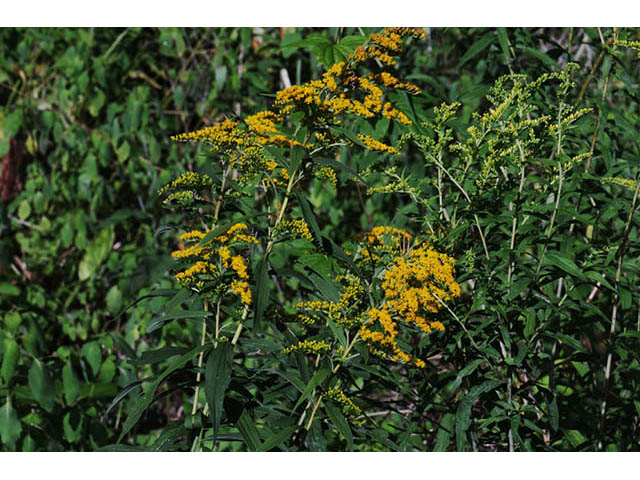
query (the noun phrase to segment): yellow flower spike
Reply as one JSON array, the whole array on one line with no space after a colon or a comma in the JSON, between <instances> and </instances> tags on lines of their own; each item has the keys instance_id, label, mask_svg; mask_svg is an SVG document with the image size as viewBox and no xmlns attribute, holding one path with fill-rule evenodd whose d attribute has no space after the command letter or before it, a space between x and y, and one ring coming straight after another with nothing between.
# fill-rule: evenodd
<instances>
[{"instance_id":1,"label":"yellow flower spike","mask_svg":"<svg viewBox=\"0 0 640 480\"><path fill-rule=\"evenodd\" d=\"M231 284L231 288L233 293L239 296L242 302L247 305L250 305L252 301L251 291L247 282L235 280Z\"/></svg>"},{"instance_id":2,"label":"yellow flower spike","mask_svg":"<svg viewBox=\"0 0 640 480\"><path fill-rule=\"evenodd\" d=\"M376 140L373 137L361 134L357 134L357 136L365 145L367 149L376 151L380 151L386 153L398 155L398 151L393 147Z\"/></svg>"},{"instance_id":3,"label":"yellow flower spike","mask_svg":"<svg viewBox=\"0 0 640 480\"><path fill-rule=\"evenodd\" d=\"M218 249L218 254L222 261L225 266L228 266L229 260L231 256L231 252L229 248L227 246L223 246Z\"/></svg>"},{"instance_id":4,"label":"yellow flower spike","mask_svg":"<svg viewBox=\"0 0 640 480\"><path fill-rule=\"evenodd\" d=\"M231 267L237 274L240 278L245 279L249 278L247 271L247 267L245 263L243 258L239 256L233 256L231 259Z\"/></svg>"},{"instance_id":5,"label":"yellow flower spike","mask_svg":"<svg viewBox=\"0 0 640 480\"><path fill-rule=\"evenodd\" d=\"M285 354L293 352L298 351L311 354L325 354L331 351L331 345L323 340L305 340L301 341L297 344L292 345L282 350L281 353Z\"/></svg>"}]
</instances>

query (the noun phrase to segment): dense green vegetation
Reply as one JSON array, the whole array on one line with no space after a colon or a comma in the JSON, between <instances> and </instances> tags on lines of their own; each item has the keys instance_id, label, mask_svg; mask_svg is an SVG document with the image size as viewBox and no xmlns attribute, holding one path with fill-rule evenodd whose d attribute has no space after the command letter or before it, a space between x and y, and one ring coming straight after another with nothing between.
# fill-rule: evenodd
<instances>
[{"instance_id":1,"label":"dense green vegetation","mask_svg":"<svg viewBox=\"0 0 640 480\"><path fill-rule=\"evenodd\" d=\"M322 106L295 105L274 122L285 141L225 147L171 141L170 136L231 120L250 138L251 115L277 106L276 91L315 80L351 56L379 29L4 29L0 31L0 344L0 438L2 450L336 450L371 451L638 450L640 420L638 340L640 336L638 177L638 30L618 29L430 29L426 38L409 38L391 66L379 54L335 75L346 96L366 103L369 73L399 114L329 116ZM402 325L398 351L387 345L381 359L362 339L368 319L391 307L384 283L405 258L426 247L455 262L455 277L462 290L429 310L429 320L445 326L428 333L415 322ZM171 252L190 248L183 231L203 231L210 244L241 221L252 240L228 244L246 266L251 303L240 300L240 269L221 260L205 283L182 288L174 275L193 265L172 259ZM368 234L377 226L390 226L409 235L402 241L387 232L368 246L379 259L364 259ZM169 198L157 192L186 171L199 172L198 183L176 187ZM313 308L311 314L297 304L310 301L340 303L340 314ZM421 93L387 85L380 71L419 86ZM402 294L430 283L413 276ZM359 135L382 142L398 152L390 154ZM337 94L324 83L323 102ZM341 303L349 286L359 293Z\"/></svg>"}]
</instances>

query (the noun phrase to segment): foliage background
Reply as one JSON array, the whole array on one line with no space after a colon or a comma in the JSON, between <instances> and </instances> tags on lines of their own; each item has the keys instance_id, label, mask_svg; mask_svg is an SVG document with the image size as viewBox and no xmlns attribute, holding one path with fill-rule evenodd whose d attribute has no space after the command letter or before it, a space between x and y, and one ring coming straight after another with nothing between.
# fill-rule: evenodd
<instances>
[{"instance_id":1,"label":"foliage background","mask_svg":"<svg viewBox=\"0 0 640 480\"><path fill-rule=\"evenodd\" d=\"M167 322L161 329L152 323L172 308L192 308L186 299L169 306L162 293L174 288L169 252L176 246L172 228L184 222L180 214L163 208L155 191L186 169L202 168L207 158L168 139L173 134L264 109L282 86L282 68L295 85L316 77L340 57L340 39L349 34L369 33L375 29L3 29L0 33L0 144L3 196L0 211L0 309L4 321L0 334L0 429L3 450L94 450L117 443L124 419L136 408L134 393L143 377L165 371L168 360L199 339L198 322ZM517 449L556 450L637 450L639 421L637 340L639 336L637 233L632 229L625 264L625 275L606 292L600 292L594 310L586 311L584 301L594 286L586 281L565 303L543 301L556 295L521 281L519 294L507 293L503 277L488 285L479 297L494 306L509 298L502 327L463 303L467 327L483 350L480 356L462 329L453 324L427 347L440 355L432 372L399 371L360 373L360 378L388 388L390 398L367 407L389 410L369 433L324 427L320 434L297 443L274 437L289 425L258 408L265 399L254 393L255 385L236 384L225 406L229 428L219 449L251 449L266 445L273 449L366 450L505 450L515 430ZM532 78L578 61L572 100L597 112L578 125L575 144L593 150L590 171L570 182L558 222L568 228L555 231L550 248L573 263L549 265L547 290L555 291L557 279L593 270L611 283L616 277L616 249L623 239L633 192L617 185L602 186L599 178L619 176L633 180L637 175L638 61L633 51L613 48L613 29L431 29L428 41L410 43L397 70L425 90L406 107L420 121L433 120L431 109L443 102L461 102L459 117L451 123L456 136L463 137L474 112L490 107L485 97L495 80L506 73L523 73ZM188 449L201 421L184 415L183 400L193 384L192 370L169 376L156 400L131 433L127 443L137 449ZM361 207L354 191L322 191L311 200L323 232L346 240L355 224L361 231L413 215L411 202L402 196L368 197ZM522 415L495 387L496 372L479 359L488 354L504 372L525 369L534 379L543 404ZM608 418L604 427L597 421L601 398L593 395L602 384L607 353L615 353ZM441 239L442 247L460 254L479 245L455 245L460 232L447 232ZM489 278L505 252L496 235L495 260L475 271L479 278ZM573 217L597 232L571 241L568 229ZM404 156L406 170L418 177L426 175L420 155ZM499 215L505 204L481 204L496 217L496 230L512 221ZM522 349L538 326L545 325L545 335L536 349ZM610 312L619 301L622 318L613 337L609 336ZM530 244L536 246L546 231L529 231ZM637 41L638 31L626 30L623 38ZM286 48L287 44L311 38L317 41ZM536 213L548 219L551 211L542 205ZM500 352L500 343L513 346L513 354ZM401 132L391 131L388 137L397 142ZM266 375L257 389L276 378ZM599 208L589 208L590 196Z\"/></svg>"}]
</instances>

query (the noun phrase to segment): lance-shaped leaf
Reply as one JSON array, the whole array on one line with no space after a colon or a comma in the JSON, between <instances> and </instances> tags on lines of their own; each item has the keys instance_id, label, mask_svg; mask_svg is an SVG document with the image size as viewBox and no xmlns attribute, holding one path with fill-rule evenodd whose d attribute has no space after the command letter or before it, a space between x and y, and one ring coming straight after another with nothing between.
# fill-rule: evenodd
<instances>
[{"instance_id":1,"label":"lance-shaped leaf","mask_svg":"<svg viewBox=\"0 0 640 480\"><path fill-rule=\"evenodd\" d=\"M231 380L233 345L227 342L217 344L208 357L205 368L205 394L210 409L214 432L214 444L218 433L222 415L224 397Z\"/></svg>"}]
</instances>

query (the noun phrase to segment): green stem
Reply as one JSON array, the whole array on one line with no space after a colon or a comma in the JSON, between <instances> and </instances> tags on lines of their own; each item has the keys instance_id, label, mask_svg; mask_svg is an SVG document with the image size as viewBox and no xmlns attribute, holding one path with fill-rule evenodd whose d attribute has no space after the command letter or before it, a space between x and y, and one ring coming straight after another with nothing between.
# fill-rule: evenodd
<instances>
[{"instance_id":1,"label":"green stem","mask_svg":"<svg viewBox=\"0 0 640 480\"><path fill-rule=\"evenodd\" d=\"M316 401L311 414L309 421L306 426L306 430L309 431L312 425L315 415L323 397L322 393Z\"/></svg>"}]
</instances>

